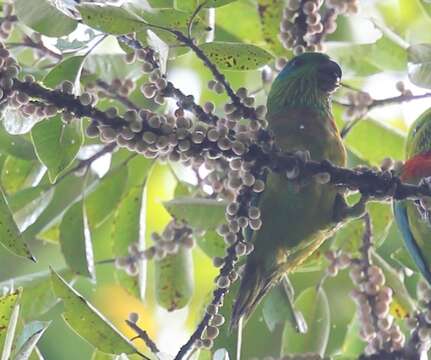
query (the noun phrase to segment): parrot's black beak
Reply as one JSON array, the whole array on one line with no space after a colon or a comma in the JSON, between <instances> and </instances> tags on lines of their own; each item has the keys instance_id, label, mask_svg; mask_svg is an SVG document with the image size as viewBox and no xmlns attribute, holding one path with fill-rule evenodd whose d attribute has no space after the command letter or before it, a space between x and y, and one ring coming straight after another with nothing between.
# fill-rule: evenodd
<instances>
[{"instance_id":1,"label":"parrot's black beak","mask_svg":"<svg viewBox=\"0 0 431 360\"><path fill-rule=\"evenodd\" d=\"M330 93L334 91L338 88L342 75L342 71L339 65L335 61L329 60L322 64L318 68L318 84L321 89L326 92Z\"/></svg>"}]
</instances>

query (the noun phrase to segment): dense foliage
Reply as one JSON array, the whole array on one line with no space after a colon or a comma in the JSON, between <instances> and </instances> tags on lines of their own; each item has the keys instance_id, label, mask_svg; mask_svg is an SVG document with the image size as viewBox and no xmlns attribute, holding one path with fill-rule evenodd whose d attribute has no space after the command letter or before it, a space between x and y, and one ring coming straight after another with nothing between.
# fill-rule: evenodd
<instances>
[{"instance_id":1,"label":"dense foliage","mask_svg":"<svg viewBox=\"0 0 431 360\"><path fill-rule=\"evenodd\" d=\"M0 128L0 339L0 359L177 359L191 357L202 360L235 358L238 351L237 334L229 332L228 323L244 259L254 248L243 236L243 229L259 230L261 222L256 200L265 188L265 170L284 172L293 182L300 178L337 185L352 204L365 193L369 217L354 220L340 229L287 280L270 291L243 329L241 358L415 359L428 351L431 339L431 294L406 251L392 215L391 200L430 194L429 186L403 186L395 174L404 156L404 142L412 117L412 103L426 104L431 86L431 2L424 0L185 0L109 1L37 0L0 1L0 105L3 119ZM348 151L348 170L309 161L306 153L284 154L277 151L266 128L265 103L270 84L289 58L306 51L322 51L334 58L343 69L342 85L334 95L333 113Z\"/></svg>"}]
</instances>

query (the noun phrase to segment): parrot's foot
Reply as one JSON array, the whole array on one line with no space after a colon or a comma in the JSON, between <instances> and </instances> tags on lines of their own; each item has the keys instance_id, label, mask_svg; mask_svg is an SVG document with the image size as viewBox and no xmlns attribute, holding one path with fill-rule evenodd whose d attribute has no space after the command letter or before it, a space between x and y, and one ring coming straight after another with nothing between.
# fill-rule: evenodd
<instances>
[{"instance_id":1,"label":"parrot's foot","mask_svg":"<svg viewBox=\"0 0 431 360\"><path fill-rule=\"evenodd\" d=\"M346 202L344 196L338 193L335 200L334 209L334 222L337 223L341 222L345 220L354 218L358 218L364 215L366 211L366 204L369 198L369 196L362 194L358 202L352 206L349 206Z\"/></svg>"}]
</instances>

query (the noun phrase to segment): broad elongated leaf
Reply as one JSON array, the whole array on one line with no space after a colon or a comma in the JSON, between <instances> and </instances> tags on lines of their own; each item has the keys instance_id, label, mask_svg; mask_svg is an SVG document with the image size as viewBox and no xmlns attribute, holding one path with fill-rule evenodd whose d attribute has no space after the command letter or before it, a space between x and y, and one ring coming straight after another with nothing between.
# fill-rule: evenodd
<instances>
[{"instance_id":1,"label":"broad elongated leaf","mask_svg":"<svg viewBox=\"0 0 431 360\"><path fill-rule=\"evenodd\" d=\"M28 160L36 160L36 155L32 143L21 136L11 135L5 130L3 126L0 126L0 151L21 159Z\"/></svg>"},{"instance_id":2,"label":"broad elongated leaf","mask_svg":"<svg viewBox=\"0 0 431 360\"><path fill-rule=\"evenodd\" d=\"M130 245L135 244L143 248L143 241L145 237L144 233L145 229L142 225L141 218L143 191L143 185L132 187L119 204L115 211L111 228L111 232L112 250L114 257L122 257L128 255L128 249ZM144 264L139 264L139 275L135 277L128 276L123 270L116 270L115 273L116 278L125 289L133 295L139 298L144 290L145 278L145 274L142 270L141 266L147 266Z\"/></svg>"},{"instance_id":3,"label":"broad elongated leaf","mask_svg":"<svg viewBox=\"0 0 431 360\"><path fill-rule=\"evenodd\" d=\"M36 31L48 36L57 37L67 35L75 29L77 25L77 21L73 20L65 15L57 9L47 0L34 0L30 1L24 0L16 0L14 3L18 19L23 23Z\"/></svg>"},{"instance_id":4,"label":"broad elongated leaf","mask_svg":"<svg viewBox=\"0 0 431 360\"><path fill-rule=\"evenodd\" d=\"M225 222L225 214L226 202L211 199L195 198L178 198L164 203L164 205L171 215L178 219L185 221L193 227L205 230L214 230L219 225Z\"/></svg>"},{"instance_id":5,"label":"broad elongated leaf","mask_svg":"<svg viewBox=\"0 0 431 360\"><path fill-rule=\"evenodd\" d=\"M158 304L170 311L176 310L185 307L192 297L194 288L193 269L192 255L190 249L181 248L177 254L169 255L157 262L155 269L156 297Z\"/></svg>"},{"instance_id":6,"label":"broad elongated leaf","mask_svg":"<svg viewBox=\"0 0 431 360\"><path fill-rule=\"evenodd\" d=\"M272 332L268 328L263 318L262 310L263 306L261 302L244 326L240 359L250 359L254 357L262 359L268 356L276 357L280 357L280 353L283 329L283 324L277 324ZM236 359L237 349L237 337L236 328L233 333L226 324L224 325L219 328L221 334L215 339L213 349L226 348L232 359ZM239 286L239 282L235 282L226 295L223 301L224 305L219 311L225 318L228 325L231 319L233 303L237 295ZM265 339L265 341L260 340Z\"/></svg>"},{"instance_id":7,"label":"broad elongated leaf","mask_svg":"<svg viewBox=\"0 0 431 360\"><path fill-rule=\"evenodd\" d=\"M57 296L63 301L64 307L64 311L63 316L65 320L76 333L102 352L113 354L127 353L126 354L138 353L134 346L101 314L76 291L65 282L55 271L51 269L51 279L53 288Z\"/></svg>"},{"instance_id":8,"label":"broad elongated leaf","mask_svg":"<svg viewBox=\"0 0 431 360\"><path fill-rule=\"evenodd\" d=\"M122 166L117 169L112 171L104 176L93 193L92 193L85 199L85 207L88 220L90 227L98 227L109 215L113 211L120 200L124 190L127 180L127 167Z\"/></svg>"},{"instance_id":9,"label":"broad elongated leaf","mask_svg":"<svg viewBox=\"0 0 431 360\"><path fill-rule=\"evenodd\" d=\"M18 227L13 218L12 212L9 207L5 195L0 188L0 243L8 250L16 255L28 258L34 261L35 260L28 247Z\"/></svg>"},{"instance_id":10,"label":"broad elongated leaf","mask_svg":"<svg viewBox=\"0 0 431 360\"><path fill-rule=\"evenodd\" d=\"M265 50L254 45L241 43L219 42L209 42L200 46L201 49L209 58L213 62L221 69L225 70L244 71L257 69L263 66L272 60L272 55Z\"/></svg>"},{"instance_id":11,"label":"broad elongated leaf","mask_svg":"<svg viewBox=\"0 0 431 360\"><path fill-rule=\"evenodd\" d=\"M344 141L347 147L357 156L368 161L373 164L380 164L383 159L387 157L391 157L395 159L402 159L404 156L404 145L405 137L399 132L371 118L365 118L360 121L351 131ZM343 124L342 117L342 109L335 105L333 109L338 128L342 128ZM377 146L370 146L372 144Z\"/></svg>"},{"instance_id":12,"label":"broad elongated leaf","mask_svg":"<svg viewBox=\"0 0 431 360\"><path fill-rule=\"evenodd\" d=\"M374 74L383 71L391 70L396 71L405 71L407 67L407 51L397 43L385 36L383 36L373 44L367 44L338 46L333 48L327 52L345 66L347 73L352 72L357 75L364 76Z\"/></svg>"},{"instance_id":13,"label":"broad elongated leaf","mask_svg":"<svg viewBox=\"0 0 431 360\"><path fill-rule=\"evenodd\" d=\"M430 89L431 87L431 44L416 44L408 47L408 52L409 70L408 72L409 78L415 85Z\"/></svg>"},{"instance_id":14,"label":"broad elongated leaf","mask_svg":"<svg viewBox=\"0 0 431 360\"><path fill-rule=\"evenodd\" d=\"M209 0L205 2L205 7L220 7L226 5L235 1L238 1L236 0Z\"/></svg>"},{"instance_id":15,"label":"broad elongated leaf","mask_svg":"<svg viewBox=\"0 0 431 360\"><path fill-rule=\"evenodd\" d=\"M279 285L273 288L263 301L263 307L262 311L264 319L270 331L274 331L277 324L283 324L287 322L299 333L307 333L307 326L304 320L303 315L296 310L293 303L294 297L293 291L288 291L284 288L284 284L280 283Z\"/></svg>"},{"instance_id":16,"label":"broad elongated leaf","mask_svg":"<svg viewBox=\"0 0 431 360\"><path fill-rule=\"evenodd\" d=\"M40 178L44 171L40 163L35 160L30 161L17 158L12 156L8 156L3 164L1 171L1 181L4 191L8 194L14 193L24 188L33 186Z\"/></svg>"},{"instance_id":17,"label":"broad elongated leaf","mask_svg":"<svg viewBox=\"0 0 431 360\"><path fill-rule=\"evenodd\" d=\"M97 4L85 4L77 6L84 23L93 28L101 31L113 34L125 34L142 31L146 26L143 20L131 12L121 7Z\"/></svg>"},{"instance_id":18,"label":"broad elongated leaf","mask_svg":"<svg viewBox=\"0 0 431 360\"><path fill-rule=\"evenodd\" d=\"M87 220L84 209L84 205L81 200L70 207L66 212L60 225L60 244L63 255L69 268L77 274L89 277L93 279L95 275L93 251L90 234L88 228Z\"/></svg>"},{"instance_id":19,"label":"broad elongated leaf","mask_svg":"<svg viewBox=\"0 0 431 360\"><path fill-rule=\"evenodd\" d=\"M0 358L5 360L9 357L4 357L11 349L7 349L6 339L11 336L13 341L13 334L10 336L9 331L14 333L17 319L16 315L14 320L14 312L19 303L20 297L22 291L18 289L15 291L0 298ZM15 324L12 323L15 322ZM11 346L11 344L8 345Z\"/></svg>"},{"instance_id":20,"label":"broad elongated leaf","mask_svg":"<svg viewBox=\"0 0 431 360\"><path fill-rule=\"evenodd\" d=\"M54 189L43 185L24 189L9 197L8 201L11 209L14 214L14 218L21 232L36 221L39 216L47 207L52 199L54 193Z\"/></svg>"},{"instance_id":21,"label":"broad elongated leaf","mask_svg":"<svg viewBox=\"0 0 431 360\"><path fill-rule=\"evenodd\" d=\"M225 253L226 245L222 236L218 235L216 231L212 230L207 230L203 236L197 237L197 244L203 251L206 254L210 257L223 257Z\"/></svg>"},{"instance_id":22,"label":"broad elongated leaf","mask_svg":"<svg viewBox=\"0 0 431 360\"><path fill-rule=\"evenodd\" d=\"M12 135L19 135L28 133L37 122L42 119L37 115L25 116L19 111L16 109L11 107L7 107L1 113L2 120L4 128L6 132Z\"/></svg>"},{"instance_id":23,"label":"broad elongated leaf","mask_svg":"<svg viewBox=\"0 0 431 360\"><path fill-rule=\"evenodd\" d=\"M299 295L295 303L296 308L303 313L308 327L307 334L299 334L293 329L291 325L287 324L284 331L282 353L285 354L309 352L316 353L323 357L328 342L330 330L330 319L329 306L326 294L321 287L318 291L315 287L307 289Z\"/></svg>"},{"instance_id":24,"label":"broad elongated leaf","mask_svg":"<svg viewBox=\"0 0 431 360\"><path fill-rule=\"evenodd\" d=\"M174 0L173 5L176 10L178 10L188 12L192 12L198 5L198 0Z\"/></svg>"},{"instance_id":25,"label":"broad elongated leaf","mask_svg":"<svg viewBox=\"0 0 431 360\"><path fill-rule=\"evenodd\" d=\"M33 320L44 314L56 304L58 300L52 290L49 272L45 271L43 272L39 272L4 281L0 283L0 288L21 288L25 289L22 293L20 303L22 317L26 320ZM63 278L70 282L74 279L75 275L69 270L64 270L60 272Z\"/></svg>"},{"instance_id":26,"label":"broad elongated leaf","mask_svg":"<svg viewBox=\"0 0 431 360\"><path fill-rule=\"evenodd\" d=\"M263 37L268 47L273 53L285 56L286 52L278 38L280 30L280 24L282 17L282 15L285 4L283 0L258 0L257 3Z\"/></svg>"},{"instance_id":27,"label":"broad elongated leaf","mask_svg":"<svg viewBox=\"0 0 431 360\"><path fill-rule=\"evenodd\" d=\"M28 324L24 327L24 331L19 340L23 344L19 344L19 347L14 357L14 360L28 360L32 354L35 349L36 345L48 327L51 322L35 322Z\"/></svg>"},{"instance_id":28,"label":"broad elongated leaf","mask_svg":"<svg viewBox=\"0 0 431 360\"><path fill-rule=\"evenodd\" d=\"M74 121L69 124L63 124L59 115L54 117L43 121L34 126L31 133L32 138L36 151L37 155L40 160L48 169L49 177L51 182L55 182L59 175L69 166L76 156L83 142L82 128L80 122Z\"/></svg>"},{"instance_id":29,"label":"broad elongated leaf","mask_svg":"<svg viewBox=\"0 0 431 360\"><path fill-rule=\"evenodd\" d=\"M409 294L406 288L404 283L400 277L400 274L385 261L380 255L374 251L370 254L372 254L372 259L375 264L381 268L384 274L386 281L386 285L390 287L394 291L393 301L391 305L391 314L398 318L404 318L408 316L414 311L414 303Z\"/></svg>"},{"instance_id":30,"label":"broad elongated leaf","mask_svg":"<svg viewBox=\"0 0 431 360\"><path fill-rule=\"evenodd\" d=\"M54 195L51 201L35 222L31 225L22 233L25 238L32 238L37 236L40 232L48 229L54 225L59 224L63 214L73 203L80 200L94 185L97 181L94 175L89 174L87 177L74 177L76 176L67 177L54 187Z\"/></svg>"},{"instance_id":31,"label":"broad elongated leaf","mask_svg":"<svg viewBox=\"0 0 431 360\"><path fill-rule=\"evenodd\" d=\"M371 216L373 227L373 233L375 241L375 247L378 248L385 239L393 221L391 205L383 203L371 202L367 204L367 209ZM342 248L347 250L350 252L357 252L362 243L363 227L363 221L360 219L355 219L339 230L336 235L336 244L337 248ZM356 195L351 201L352 205L357 199Z\"/></svg>"},{"instance_id":32,"label":"broad elongated leaf","mask_svg":"<svg viewBox=\"0 0 431 360\"><path fill-rule=\"evenodd\" d=\"M53 88L63 81L68 80L72 82L75 86L75 93L79 92L79 81L82 69L86 56L74 56L63 61L57 65L47 74L43 80L44 85L48 87Z\"/></svg>"}]
</instances>

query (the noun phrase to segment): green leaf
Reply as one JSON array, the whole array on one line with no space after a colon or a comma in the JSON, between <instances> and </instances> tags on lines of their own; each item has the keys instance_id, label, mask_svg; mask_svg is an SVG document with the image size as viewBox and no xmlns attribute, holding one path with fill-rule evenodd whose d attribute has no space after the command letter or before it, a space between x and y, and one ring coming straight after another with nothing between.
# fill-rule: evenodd
<instances>
[{"instance_id":1,"label":"green leaf","mask_svg":"<svg viewBox=\"0 0 431 360\"><path fill-rule=\"evenodd\" d=\"M391 305L391 314L399 318L403 318L407 316L413 312L415 308L414 303L407 290L404 283L401 278L399 273L392 267L378 254L374 251L371 252L373 262L382 269L386 280L386 284L392 289L394 294L393 298L393 302Z\"/></svg>"},{"instance_id":2,"label":"green leaf","mask_svg":"<svg viewBox=\"0 0 431 360\"><path fill-rule=\"evenodd\" d=\"M141 228L143 227L141 223L141 218L143 191L143 185L132 187L118 205L115 211L111 227L111 236L113 256L116 257L128 256L128 247L133 244L139 244L139 248L144 248L143 243L144 237L141 238ZM115 270L115 276L118 282L129 292L133 295L139 298L144 294L145 286L145 274L140 271L138 276L134 277L129 276L122 270ZM145 266L145 264L139 264L139 266Z\"/></svg>"},{"instance_id":3,"label":"green leaf","mask_svg":"<svg viewBox=\"0 0 431 360\"><path fill-rule=\"evenodd\" d=\"M378 72L391 70L394 71L405 71L407 67L407 50L386 36L383 36L373 44L364 44L358 45L354 44L350 44L343 46L339 46L329 49L328 54L333 57L343 65L347 73L352 72L356 75L361 76L367 76Z\"/></svg>"},{"instance_id":4,"label":"green leaf","mask_svg":"<svg viewBox=\"0 0 431 360\"><path fill-rule=\"evenodd\" d=\"M92 243L85 214L83 201L79 201L70 207L66 212L60 225L60 246L66 262L69 268L77 274L95 279L95 274Z\"/></svg>"},{"instance_id":5,"label":"green leaf","mask_svg":"<svg viewBox=\"0 0 431 360\"><path fill-rule=\"evenodd\" d=\"M52 118L47 119L35 125L32 130L31 135L36 151L37 155L40 160L48 169L50 181L54 183L58 177L72 162L75 158L83 142L82 126L79 121L73 121L69 124L63 124L60 117L62 116L58 115Z\"/></svg>"},{"instance_id":6,"label":"green leaf","mask_svg":"<svg viewBox=\"0 0 431 360\"><path fill-rule=\"evenodd\" d=\"M7 280L0 283L0 288L17 288L22 287L25 291L22 292L20 303L22 317L26 320L34 320L44 314L54 306L57 302L57 298L52 290L49 272L45 271L31 274ZM72 281L75 276L70 270L64 270L60 272L63 278L64 278L68 281Z\"/></svg>"},{"instance_id":7,"label":"green leaf","mask_svg":"<svg viewBox=\"0 0 431 360\"><path fill-rule=\"evenodd\" d=\"M96 227L106 220L109 215L115 208L122 196L125 188L128 176L128 168L124 166L121 166L116 169L111 171L103 177L97 187L85 200L85 208L90 228Z\"/></svg>"},{"instance_id":8,"label":"green leaf","mask_svg":"<svg viewBox=\"0 0 431 360\"><path fill-rule=\"evenodd\" d=\"M174 0L173 5L176 10L188 12L193 12L196 8L198 5L198 0Z\"/></svg>"},{"instance_id":9,"label":"green leaf","mask_svg":"<svg viewBox=\"0 0 431 360\"><path fill-rule=\"evenodd\" d=\"M8 197L8 203L13 213L14 218L20 231L24 231L29 226L35 222L39 216L47 207L52 199L55 190L44 185L41 185L24 189L13 194Z\"/></svg>"},{"instance_id":10,"label":"green leaf","mask_svg":"<svg viewBox=\"0 0 431 360\"><path fill-rule=\"evenodd\" d=\"M19 347L19 349L15 355L13 360L28 360L35 349L36 345L50 324L50 322L41 322L37 321L26 325L23 333L21 336L20 341L23 342Z\"/></svg>"},{"instance_id":11,"label":"green leaf","mask_svg":"<svg viewBox=\"0 0 431 360\"><path fill-rule=\"evenodd\" d=\"M145 22L136 15L126 9L121 7L96 4L82 4L77 7L82 17L85 24L95 29L112 34L126 34L141 31L146 28Z\"/></svg>"},{"instance_id":12,"label":"green leaf","mask_svg":"<svg viewBox=\"0 0 431 360\"><path fill-rule=\"evenodd\" d=\"M126 337L119 332L112 324L89 303L75 290L71 287L51 268L51 280L54 291L59 298L63 301L64 307L64 311L63 316L65 320L76 333L100 351L111 354L115 354L126 353L126 354L139 353Z\"/></svg>"},{"instance_id":13,"label":"green leaf","mask_svg":"<svg viewBox=\"0 0 431 360\"><path fill-rule=\"evenodd\" d=\"M11 252L18 256L25 257L34 261L36 260L31 253L27 245L24 240L24 238L18 228L18 227L13 218L12 213L9 207L5 196L2 190L0 188L0 243L7 249Z\"/></svg>"},{"instance_id":14,"label":"green leaf","mask_svg":"<svg viewBox=\"0 0 431 360\"><path fill-rule=\"evenodd\" d=\"M202 249L204 253L210 257L223 257L225 254L226 244L221 236L217 234L217 232L213 230L208 230L210 231L206 231L204 235L200 237L197 237L197 242L198 246Z\"/></svg>"},{"instance_id":15,"label":"green leaf","mask_svg":"<svg viewBox=\"0 0 431 360\"><path fill-rule=\"evenodd\" d=\"M241 355L240 359L251 359L255 357L259 359L263 359L269 356L276 358L280 358L281 341L282 339L283 325L277 324L275 329L271 333L263 319L263 304L260 303L245 325L242 334L242 342ZM232 313L232 309L234 301L237 296L239 285L239 280L231 286L228 293L224 296L223 303L223 307L218 311L224 316L226 320L225 324L219 328L221 334L215 339L213 349L225 348L230 355L231 359L236 359L237 349L237 333L230 331L227 325L230 321Z\"/></svg>"},{"instance_id":16,"label":"green leaf","mask_svg":"<svg viewBox=\"0 0 431 360\"><path fill-rule=\"evenodd\" d=\"M29 116L25 116L19 111L15 108L9 106L4 109L0 114L3 124L3 126L7 133L14 135L18 135L28 133L35 124L40 121L40 117L36 115Z\"/></svg>"},{"instance_id":17,"label":"green leaf","mask_svg":"<svg viewBox=\"0 0 431 360\"><path fill-rule=\"evenodd\" d=\"M402 268L405 268L419 272L419 270L416 265L414 261L404 247L400 248L391 254L391 258L398 262Z\"/></svg>"},{"instance_id":18,"label":"green leaf","mask_svg":"<svg viewBox=\"0 0 431 360\"><path fill-rule=\"evenodd\" d=\"M257 2L259 17L260 17L261 27L263 38L269 49L275 54L283 56L286 56L286 51L279 40L280 24L282 17L283 10L285 6L284 1L280 0L258 0Z\"/></svg>"},{"instance_id":19,"label":"green leaf","mask_svg":"<svg viewBox=\"0 0 431 360\"><path fill-rule=\"evenodd\" d=\"M21 136L15 135L11 135L5 130L3 126L0 126L0 152L5 153L24 160L36 160L36 155L32 143Z\"/></svg>"},{"instance_id":20,"label":"green leaf","mask_svg":"<svg viewBox=\"0 0 431 360\"><path fill-rule=\"evenodd\" d=\"M304 320L303 315L296 310L293 303L294 296L293 292L293 288L289 292L284 288L285 284L281 283L279 285L272 288L268 295L264 298L262 311L263 317L268 327L271 332L275 330L277 324L283 324L287 322L299 333L307 333L307 326ZM291 288L290 281L289 284Z\"/></svg>"},{"instance_id":21,"label":"green leaf","mask_svg":"<svg viewBox=\"0 0 431 360\"><path fill-rule=\"evenodd\" d=\"M257 69L272 61L272 55L265 50L254 45L241 43L220 42L214 41L216 42L211 42L200 45L200 48L210 60L222 70L244 71Z\"/></svg>"},{"instance_id":22,"label":"green leaf","mask_svg":"<svg viewBox=\"0 0 431 360\"><path fill-rule=\"evenodd\" d=\"M18 289L11 293L0 297L0 350L1 360L8 360L11 349L13 339L15 331L16 324L18 317L18 313L19 305L20 297L22 290Z\"/></svg>"},{"instance_id":23,"label":"green leaf","mask_svg":"<svg viewBox=\"0 0 431 360\"><path fill-rule=\"evenodd\" d=\"M109 354L104 353L97 350L95 350L92 356L91 360L119 360L116 356Z\"/></svg>"},{"instance_id":24,"label":"green leaf","mask_svg":"<svg viewBox=\"0 0 431 360\"><path fill-rule=\"evenodd\" d=\"M77 21L73 20L65 15L53 6L46 0L16 0L14 3L17 16L19 21L38 32L44 35L52 37L59 37L67 35L75 29L77 25Z\"/></svg>"},{"instance_id":25,"label":"green leaf","mask_svg":"<svg viewBox=\"0 0 431 360\"><path fill-rule=\"evenodd\" d=\"M155 284L156 298L159 305L170 311L180 309L186 306L189 302L193 294L194 288L193 265L191 249L181 248L177 254L169 255L162 259L156 262L155 273Z\"/></svg>"},{"instance_id":26,"label":"green leaf","mask_svg":"<svg viewBox=\"0 0 431 360\"><path fill-rule=\"evenodd\" d=\"M373 232L375 247L378 248L386 238L393 221L393 216L391 207L389 204L374 202L369 202L367 205L367 210L370 214L373 226ZM363 219L354 219L339 230L336 234L336 242L334 244L336 248L341 248L351 253L357 252L362 244L363 230ZM359 199L357 195L348 199L351 204L356 202Z\"/></svg>"},{"instance_id":27,"label":"green leaf","mask_svg":"<svg viewBox=\"0 0 431 360\"><path fill-rule=\"evenodd\" d=\"M86 177L82 177L70 176L65 178L54 186L54 195L51 201L45 210L40 215L36 221L23 232L23 236L30 239L36 237L40 232L48 229L54 225L59 223L66 209L70 207L70 205L83 198L83 197L94 185L97 180L93 174L89 173Z\"/></svg>"},{"instance_id":28,"label":"green leaf","mask_svg":"<svg viewBox=\"0 0 431 360\"><path fill-rule=\"evenodd\" d=\"M404 145L405 137L395 130L371 118L365 118L358 122L345 139L343 139L348 148L357 156L368 161L374 165L379 165L384 158L389 157L396 159L400 159L404 158ZM341 128L343 124L342 116L343 118L341 106L334 106L333 109L337 124ZM375 144L375 146L371 146L368 144Z\"/></svg>"},{"instance_id":29,"label":"green leaf","mask_svg":"<svg viewBox=\"0 0 431 360\"><path fill-rule=\"evenodd\" d=\"M72 82L75 86L75 91L79 91L80 79L81 73L86 56L75 56L64 60L51 69L51 71L44 77L43 81L44 85L50 88L54 88L58 85L63 81L68 80Z\"/></svg>"},{"instance_id":30,"label":"green leaf","mask_svg":"<svg viewBox=\"0 0 431 360\"><path fill-rule=\"evenodd\" d=\"M319 353L323 358L328 341L331 326L330 319L329 306L326 294L322 286L318 290L314 287L305 290L300 294L295 302L295 307L304 314L305 320L308 326L308 330L306 334L298 334L294 328L287 324L284 330L282 352L284 354L293 354L306 352Z\"/></svg>"},{"instance_id":31,"label":"green leaf","mask_svg":"<svg viewBox=\"0 0 431 360\"><path fill-rule=\"evenodd\" d=\"M223 6L233 2L237 0L207 0L204 7L211 8L215 7L214 8ZM204 2L201 0L200 0L200 2Z\"/></svg>"},{"instance_id":32,"label":"green leaf","mask_svg":"<svg viewBox=\"0 0 431 360\"><path fill-rule=\"evenodd\" d=\"M31 161L25 160L11 156L8 156L3 164L1 171L1 181L4 191L9 194L15 193L23 188L30 187L35 183L36 179L40 178L40 175L43 170L41 165L38 161L34 160Z\"/></svg>"},{"instance_id":33,"label":"green leaf","mask_svg":"<svg viewBox=\"0 0 431 360\"><path fill-rule=\"evenodd\" d=\"M430 89L431 87L431 44L416 44L409 47L407 51L408 51L409 70L408 73L410 81L416 85L419 86Z\"/></svg>"},{"instance_id":34,"label":"green leaf","mask_svg":"<svg viewBox=\"0 0 431 360\"><path fill-rule=\"evenodd\" d=\"M206 230L214 230L219 225L225 222L225 214L226 202L210 199L186 197L187 198L179 198L164 203L164 205L173 217L185 221L193 227L196 228Z\"/></svg>"},{"instance_id":35,"label":"green leaf","mask_svg":"<svg viewBox=\"0 0 431 360\"><path fill-rule=\"evenodd\" d=\"M359 334L360 330L360 323L358 317L355 315L352 320L347 329L346 335L342 347L342 351L343 355L347 356L347 358L358 358L361 353L363 352L365 345L364 341L360 338Z\"/></svg>"}]
</instances>

